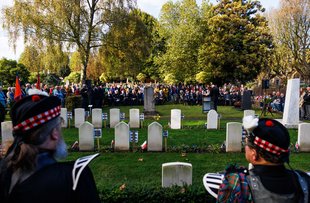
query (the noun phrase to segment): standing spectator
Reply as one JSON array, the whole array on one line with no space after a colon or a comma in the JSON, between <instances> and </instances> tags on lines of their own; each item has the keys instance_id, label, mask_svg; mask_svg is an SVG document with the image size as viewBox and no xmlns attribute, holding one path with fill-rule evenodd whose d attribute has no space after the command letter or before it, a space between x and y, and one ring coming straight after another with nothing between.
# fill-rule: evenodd
<instances>
[{"instance_id":1,"label":"standing spectator","mask_svg":"<svg viewBox=\"0 0 310 203\"><path fill-rule=\"evenodd\" d=\"M213 109L216 111L217 111L218 102L220 94L219 89L216 84L213 84L210 92L211 100L213 103L213 108L211 107Z\"/></svg>"},{"instance_id":2,"label":"standing spectator","mask_svg":"<svg viewBox=\"0 0 310 203\"><path fill-rule=\"evenodd\" d=\"M305 110L305 119L310 119L310 87L307 87L306 92L303 98L304 102Z\"/></svg>"},{"instance_id":3,"label":"standing spectator","mask_svg":"<svg viewBox=\"0 0 310 203\"><path fill-rule=\"evenodd\" d=\"M95 203L100 202L92 173L86 164L85 167L75 168L74 162L56 162L66 156L66 146L61 132L60 101L57 97L53 96L49 97L41 91L37 90L29 90L29 95L14 104L11 111L11 116L13 127L14 142L9 149L5 157L0 164L0 195L1 203L26 203L30 202L35 203L73 203L86 202ZM80 176L76 176L73 172L75 169Z\"/></svg>"},{"instance_id":4,"label":"standing spectator","mask_svg":"<svg viewBox=\"0 0 310 203\"><path fill-rule=\"evenodd\" d=\"M6 108L6 105L7 101L4 91L3 93L3 89L1 85L0 88L0 104L4 107L2 108Z\"/></svg>"}]
</instances>

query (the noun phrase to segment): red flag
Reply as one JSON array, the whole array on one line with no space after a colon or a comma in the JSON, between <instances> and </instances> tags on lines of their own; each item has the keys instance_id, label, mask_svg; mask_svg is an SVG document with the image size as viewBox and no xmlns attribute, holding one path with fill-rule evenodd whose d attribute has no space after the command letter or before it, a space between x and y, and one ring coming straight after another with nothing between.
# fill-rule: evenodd
<instances>
[{"instance_id":1,"label":"red flag","mask_svg":"<svg viewBox=\"0 0 310 203\"><path fill-rule=\"evenodd\" d=\"M14 100L17 101L21 99L22 97L22 93L21 89L18 75L16 75L15 91L14 96Z\"/></svg>"},{"instance_id":2,"label":"red flag","mask_svg":"<svg viewBox=\"0 0 310 203\"><path fill-rule=\"evenodd\" d=\"M38 76L36 77L38 77L36 85L36 89L40 90L41 89L40 86L40 75L38 71Z\"/></svg>"}]
</instances>

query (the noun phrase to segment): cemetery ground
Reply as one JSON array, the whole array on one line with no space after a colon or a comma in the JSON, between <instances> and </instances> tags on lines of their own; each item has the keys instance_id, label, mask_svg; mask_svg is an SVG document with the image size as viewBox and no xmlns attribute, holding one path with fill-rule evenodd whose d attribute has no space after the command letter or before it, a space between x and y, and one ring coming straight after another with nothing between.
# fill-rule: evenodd
<instances>
[{"instance_id":1,"label":"cemetery ground","mask_svg":"<svg viewBox=\"0 0 310 203\"><path fill-rule=\"evenodd\" d=\"M195 195L190 194L188 200L196 200L193 202L215 201L205 190L202 181L203 175L209 172L216 172L223 171L228 163L237 163L244 166L248 164L245 159L243 152L239 153L228 153L221 151L221 146L226 137L226 122L242 122L243 112L230 106L218 106L218 112L220 115L220 129L214 130L207 130L205 124L207 121L207 115L202 112L202 106L187 106L179 105L165 105L155 106L159 116L151 117L146 117L141 128L129 130L138 131L139 136L138 142L134 147L131 143L131 150L127 152L114 152L111 148L111 141L114 140L114 129L103 126L100 142L100 156L91 162L90 166L94 174L95 180L102 199L109 202L126 200L128 203L130 195L141 198L141 195L148 196L150 191L156 190L158 193L151 194L155 203L160 196L157 190L161 191L162 164L169 162L184 162L192 164L193 176L192 186L188 187L186 190L175 188L179 195L186 194L187 190ZM159 122L163 126L163 130L168 130L167 147L167 152L149 152L140 150L140 146L147 138L147 126L155 121ZM293 149L297 139L297 129L289 129L292 145L290 163L293 169L298 169L306 171L310 171L309 161L310 159L310 153L298 153ZM170 117L171 109L181 109L183 117L182 122L182 129L174 130L169 128ZM71 120L69 129L63 129L64 138L69 146L78 140L78 129L74 127L73 121ZM143 111L143 106L118 106L112 108L119 108L121 112L125 113L125 122L128 123L129 115L129 109L134 108L139 108L141 114ZM82 156L92 154L95 152L83 152L71 151L68 156L67 160L74 160ZM273 117L269 114L265 117L276 118L282 118L282 114L274 113ZM109 112L110 107L105 107L102 112ZM261 110L255 108L256 114L261 115ZM97 143L95 140L95 145L97 148Z\"/></svg>"}]
</instances>

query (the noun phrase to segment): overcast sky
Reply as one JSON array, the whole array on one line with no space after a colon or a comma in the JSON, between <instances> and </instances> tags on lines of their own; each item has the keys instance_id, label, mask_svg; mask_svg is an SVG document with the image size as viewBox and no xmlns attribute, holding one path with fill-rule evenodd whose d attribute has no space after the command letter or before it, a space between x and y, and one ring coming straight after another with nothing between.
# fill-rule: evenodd
<instances>
[{"instance_id":1,"label":"overcast sky","mask_svg":"<svg viewBox=\"0 0 310 203\"><path fill-rule=\"evenodd\" d=\"M22 39L18 40L17 45L16 53L15 54L13 48L9 46L7 35L7 34L4 30L3 32L2 26L1 26L0 27L0 58L4 57L8 59L11 59L18 60L20 55L23 51L24 48ZM157 18L158 18L160 11L161 8L164 3L168 2L168 0L137 0L138 7L142 10L152 15ZM279 0L261 0L263 6L268 10L272 8L277 8L279 5ZM0 0L0 6L1 10L4 6L11 5L12 5L13 0ZM197 3L200 4L202 0L197 0ZM216 3L216 0L211 0L212 3ZM2 25L2 21L0 20L0 24ZM172 1L176 2L176 0Z\"/></svg>"}]
</instances>

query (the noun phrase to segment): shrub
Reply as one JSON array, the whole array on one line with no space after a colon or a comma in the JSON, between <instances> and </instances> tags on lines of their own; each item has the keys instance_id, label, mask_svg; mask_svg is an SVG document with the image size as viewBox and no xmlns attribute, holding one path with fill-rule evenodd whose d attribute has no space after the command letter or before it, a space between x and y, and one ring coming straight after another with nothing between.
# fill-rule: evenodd
<instances>
[{"instance_id":1,"label":"shrub","mask_svg":"<svg viewBox=\"0 0 310 203\"><path fill-rule=\"evenodd\" d=\"M101 202L119 203L120 202L142 202L155 203L162 202L160 203L170 202L168 203L175 202L193 202L197 203L202 202L215 202L215 198L208 194L206 190L200 189L193 186L186 186L182 187L176 186L170 188L154 187L147 187L143 186L137 187L139 186L128 188L122 186L119 188L105 189L100 192L100 196Z\"/></svg>"},{"instance_id":2,"label":"shrub","mask_svg":"<svg viewBox=\"0 0 310 203\"><path fill-rule=\"evenodd\" d=\"M82 104L82 97L79 95L75 96L69 96L66 98L66 102L65 105L67 109L68 113L70 111L72 111L76 108L81 108Z\"/></svg>"}]
</instances>

